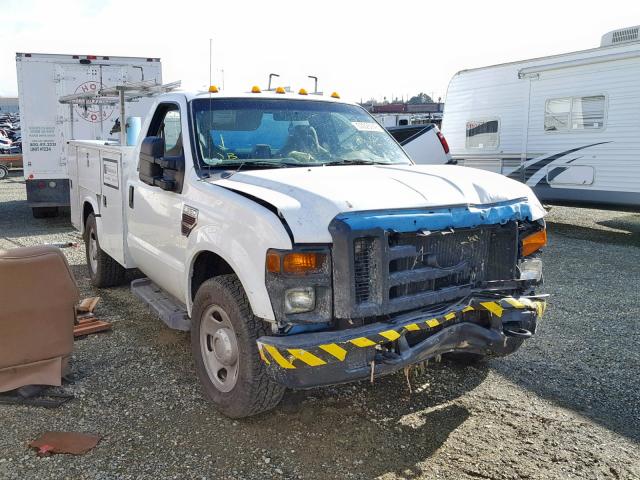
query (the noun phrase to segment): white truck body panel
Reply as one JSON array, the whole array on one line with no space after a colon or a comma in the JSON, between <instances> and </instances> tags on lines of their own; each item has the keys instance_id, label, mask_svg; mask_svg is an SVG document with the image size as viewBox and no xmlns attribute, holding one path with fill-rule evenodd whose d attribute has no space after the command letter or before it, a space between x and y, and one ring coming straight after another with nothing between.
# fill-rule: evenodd
<instances>
[{"instance_id":1,"label":"white truck body panel","mask_svg":"<svg viewBox=\"0 0 640 480\"><path fill-rule=\"evenodd\" d=\"M453 159L462 165L486 169L526 182L542 201L640 206L640 99L640 42L636 41L581 51L463 71L455 74L449 85L442 129L449 143ZM560 131L545 130L545 111L550 100L594 97L603 96L602 122L590 128L581 128L570 119L567 129ZM497 121L498 129L497 142L488 145L483 139L469 145L467 129L473 122Z\"/></svg>"},{"instance_id":2,"label":"white truck body panel","mask_svg":"<svg viewBox=\"0 0 640 480\"><path fill-rule=\"evenodd\" d=\"M86 56L47 54L20 54L16 56L17 75L23 139L24 175L26 180L57 179L64 180L68 179L66 143L73 138L102 140L117 139L118 133L110 134L116 119L120 118L119 105L91 106L87 109L74 105L72 114L69 105L60 104L58 100L61 96L95 90L103 86L112 86L128 82L138 82L144 79L162 81L160 59L128 57L97 57L85 65L79 61L88 61ZM145 117L153 100L145 98L131 104L127 111L127 116ZM68 199L62 198L60 205L67 205ZM37 198L28 198L30 203L37 202ZM29 197L36 193L28 189Z\"/></svg>"}]
</instances>

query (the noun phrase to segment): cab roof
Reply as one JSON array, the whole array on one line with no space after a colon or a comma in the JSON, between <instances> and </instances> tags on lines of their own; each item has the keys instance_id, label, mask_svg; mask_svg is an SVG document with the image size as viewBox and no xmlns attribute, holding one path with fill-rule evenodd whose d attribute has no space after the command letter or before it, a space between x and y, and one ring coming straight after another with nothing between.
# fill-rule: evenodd
<instances>
[{"instance_id":1,"label":"cab roof","mask_svg":"<svg viewBox=\"0 0 640 480\"><path fill-rule=\"evenodd\" d=\"M273 89L271 90L261 90L260 92L244 91L246 92L219 90L218 92L198 91L182 92L188 101L200 98L212 98L210 99L224 98L269 99L278 99L310 101L320 101L356 105L356 103L339 98L334 98L331 93L318 94L309 92L306 94L302 94L298 91L286 91L283 93L278 93Z\"/></svg>"}]
</instances>

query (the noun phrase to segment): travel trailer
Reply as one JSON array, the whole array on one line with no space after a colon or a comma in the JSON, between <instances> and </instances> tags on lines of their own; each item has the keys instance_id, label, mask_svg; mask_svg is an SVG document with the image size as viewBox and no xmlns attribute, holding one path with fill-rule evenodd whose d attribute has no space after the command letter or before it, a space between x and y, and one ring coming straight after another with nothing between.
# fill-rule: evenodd
<instances>
[{"instance_id":1,"label":"travel trailer","mask_svg":"<svg viewBox=\"0 0 640 480\"><path fill-rule=\"evenodd\" d=\"M458 164L490 170L524 182L532 188L540 199L548 203L592 204L614 207L640 207L640 67L640 26L608 32L603 37L599 48L461 71L455 74L449 85L442 128L450 146L453 158Z\"/></svg>"}]
</instances>

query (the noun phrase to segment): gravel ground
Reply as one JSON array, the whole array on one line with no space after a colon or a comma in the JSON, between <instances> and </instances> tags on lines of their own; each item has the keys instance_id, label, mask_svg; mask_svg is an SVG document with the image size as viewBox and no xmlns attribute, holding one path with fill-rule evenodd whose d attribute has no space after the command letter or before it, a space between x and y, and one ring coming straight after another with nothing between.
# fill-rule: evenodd
<instances>
[{"instance_id":1,"label":"gravel ground","mask_svg":"<svg viewBox=\"0 0 640 480\"><path fill-rule=\"evenodd\" d=\"M545 252L546 291L554 296L538 334L515 355L468 368L441 362L412 377L413 393L409 393L403 374L386 377L371 385L367 382L287 394L277 410L239 422L222 417L205 401L195 377L186 334L169 330L123 287L97 291L88 284L83 246L64 249L84 296L101 295L98 315L114 323L113 332L91 336L77 342L73 359L74 383L61 389L76 396L71 402L56 410L17 406L0 406L0 479L90 479L187 478L228 479L296 478L549 479L640 479L640 335L637 329L640 311L637 281L640 275L640 214L554 207L549 216L550 243ZM17 175L0 182L0 248L56 242L81 240L65 218L34 220L26 206L23 179ZM85 431L104 436L97 448L85 455L38 458L25 444L46 430Z\"/></svg>"}]
</instances>

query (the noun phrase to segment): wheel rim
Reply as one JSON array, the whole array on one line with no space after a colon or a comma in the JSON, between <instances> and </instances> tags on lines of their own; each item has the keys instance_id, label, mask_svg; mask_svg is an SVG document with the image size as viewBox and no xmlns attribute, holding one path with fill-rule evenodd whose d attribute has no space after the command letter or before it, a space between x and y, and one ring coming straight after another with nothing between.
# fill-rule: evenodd
<instances>
[{"instance_id":1,"label":"wheel rim","mask_svg":"<svg viewBox=\"0 0 640 480\"><path fill-rule=\"evenodd\" d=\"M200 329L200 342L202 358L208 375L211 381L217 389L223 392L230 392L237 382L239 362L238 345L234 329L227 313L219 305L212 305L205 312L201 320Z\"/></svg>"},{"instance_id":2,"label":"wheel rim","mask_svg":"<svg viewBox=\"0 0 640 480\"><path fill-rule=\"evenodd\" d=\"M97 271L97 259L98 249L97 238L93 229L89 233L89 259L91 271L94 273Z\"/></svg>"},{"instance_id":3,"label":"wheel rim","mask_svg":"<svg viewBox=\"0 0 640 480\"><path fill-rule=\"evenodd\" d=\"M4 179L8 174L8 173L5 169L1 168L0 169L0 179Z\"/></svg>"}]
</instances>

